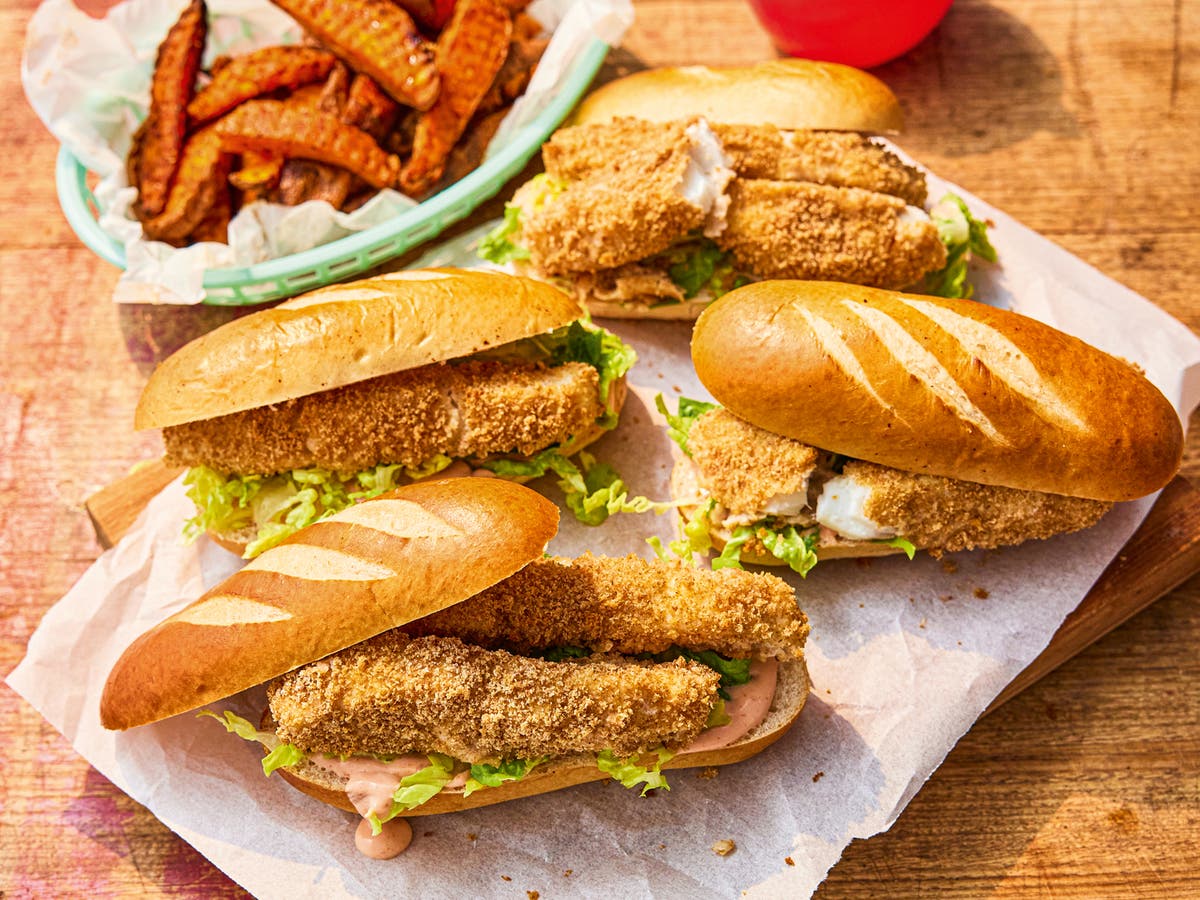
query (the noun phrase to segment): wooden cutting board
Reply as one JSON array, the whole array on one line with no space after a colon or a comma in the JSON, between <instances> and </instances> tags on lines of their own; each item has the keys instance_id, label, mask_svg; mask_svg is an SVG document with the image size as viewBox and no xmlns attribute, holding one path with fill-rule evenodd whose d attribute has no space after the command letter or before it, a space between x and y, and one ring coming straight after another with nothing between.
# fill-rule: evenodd
<instances>
[{"instance_id":1,"label":"wooden cutting board","mask_svg":"<svg viewBox=\"0 0 1200 900\"><path fill-rule=\"evenodd\" d=\"M998 707L1200 570L1200 491L1183 477L1177 477L1162 493L1145 521L1108 567L1075 611L1069 615L1045 650L994 699L988 711ZM167 466L160 460L144 464L126 477L91 496L85 503L102 547L112 547L132 525L151 498L184 470Z\"/></svg>"}]
</instances>

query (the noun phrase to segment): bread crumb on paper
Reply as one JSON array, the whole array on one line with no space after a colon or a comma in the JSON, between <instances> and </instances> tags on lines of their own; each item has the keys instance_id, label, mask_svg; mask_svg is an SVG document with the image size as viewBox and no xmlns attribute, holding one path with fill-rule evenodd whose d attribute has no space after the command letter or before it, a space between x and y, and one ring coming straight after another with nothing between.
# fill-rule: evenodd
<instances>
[{"instance_id":1,"label":"bread crumb on paper","mask_svg":"<svg viewBox=\"0 0 1200 900\"><path fill-rule=\"evenodd\" d=\"M723 839L714 843L711 848L713 852L720 856L725 857L736 851L736 843L731 839Z\"/></svg>"},{"instance_id":2,"label":"bread crumb on paper","mask_svg":"<svg viewBox=\"0 0 1200 900\"><path fill-rule=\"evenodd\" d=\"M469 841L474 842L478 839L478 834L471 832L473 833L467 833L466 837Z\"/></svg>"},{"instance_id":3,"label":"bread crumb on paper","mask_svg":"<svg viewBox=\"0 0 1200 900\"><path fill-rule=\"evenodd\" d=\"M538 891L534 890L527 890L527 896L528 900L539 900L540 895Z\"/></svg>"},{"instance_id":4,"label":"bread crumb on paper","mask_svg":"<svg viewBox=\"0 0 1200 900\"><path fill-rule=\"evenodd\" d=\"M784 858L785 863L789 866L795 866L795 863L792 857L788 856Z\"/></svg>"},{"instance_id":5,"label":"bread crumb on paper","mask_svg":"<svg viewBox=\"0 0 1200 900\"><path fill-rule=\"evenodd\" d=\"M812 776L812 781L815 783L819 781L823 777L825 773L823 771L819 771Z\"/></svg>"},{"instance_id":6,"label":"bread crumb on paper","mask_svg":"<svg viewBox=\"0 0 1200 900\"><path fill-rule=\"evenodd\" d=\"M957 572L958 568L958 563L954 560L945 558L941 561L941 565L944 572L948 574L953 574Z\"/></svg>"},{"instance_id":7,"label":"bread crumb on paper","mask_svg":"<svg viewBox=\"0 0 1200 900\"><path fill-rule=\"evenodd\" d=\"M573 869L566 869L563 874L563 877L570 877L573 872Z\"/></svg>"},{"instance_id":8,"label":"bread crumb on paper","mask_svg":"<svg viewBox=\"0 0 1200 900\"><path fill-rule=\"evenodd\" d=\"M988 599L990 595L989 591L981 587L976 587L973 592L975 597L978 599Z\"/></svg>"},{"instance_id":9,"label":"bread crumb on paper","mask_svg":"<svg viewBox=\"0 0 1200 900\"><path fill-rule=\"evenodd\" d=\"M697 777L704 780L710 780L716 778L719 773L718 767L709 766L701 769L697 772Z\"/></svg>"},{"instance_id":10,"label":"bread crumb on paper","mask_svg":"<svg viewBox=\"0 0 1200 900\"><path fill-rule=\"evenodd\" d=\"M511 882L511 877L506 875L501 875L500 877L503 881L507 882Z\"/></svg>"}]
</instances>

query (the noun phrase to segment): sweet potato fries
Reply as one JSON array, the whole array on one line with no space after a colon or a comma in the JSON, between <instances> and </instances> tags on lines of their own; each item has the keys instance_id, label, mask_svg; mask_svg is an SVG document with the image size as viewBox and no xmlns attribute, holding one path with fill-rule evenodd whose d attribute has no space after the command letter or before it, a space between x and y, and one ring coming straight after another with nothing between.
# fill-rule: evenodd
<instances>
[{"instance_id":1,"label":"sweet potato fries","mask_svg":"<svg viewBox=\"0 0 1200 900\"><path fill-rule=\"evenodd\" d=\"M261 200L292 204L321 199L340 209L354 209L380 188L395 188L419 200L474 168L505 110L526 86L546 44L540 24L523 12L524 0L348 0L273 0L309 33L302 45L265 47L240 56L217 58L205 74L200 67L207 35L205 0L193 0L170 30L158 51L148 116L133 137L126 168L130 184L139 190L134 209L148 238L180 246L202 240L224 240L231 217L242 205Z\"/></svg>"}]
</instances>

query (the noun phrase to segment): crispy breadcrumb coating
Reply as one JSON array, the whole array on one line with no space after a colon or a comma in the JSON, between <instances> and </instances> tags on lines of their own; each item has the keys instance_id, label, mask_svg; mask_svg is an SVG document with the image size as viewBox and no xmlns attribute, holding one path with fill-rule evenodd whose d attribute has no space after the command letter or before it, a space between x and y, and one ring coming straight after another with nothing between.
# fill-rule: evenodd
<instances>
[{"instance_id":1,"label":"crispy breadcrumb coating","mask_svg":"<svg viewBox=\"0 0 1200 900\"><path fill-rule=\"evenodd\" d=\"M625 757L662 745L674 750L691 742L700 733L717 698L720 676L705 665L681 659L661 665L614 659L550 662L469 646L454 638L429 637L412 639L398 632L388 632L276 679L267 686L270 710L279 738L310 753L391 755L440 752L471 763L611 750Z\"/></svg>"},{"instance_id":2,"label":"crispy breadcrumb coating","mask_svg":"<svg viewBox=\"0 0 1200 900\"><path fill-rule=\"evenodd\" d=\"M730 569L714 572L661 561L648 562L638 557L610 558L587 555L571 561L558 558L536 560L520 571L467 601L404 626L406 632L416 635L449 635L487 647L506 647L520 652L563 646L582 646L594 651L632 654L661 652L674 645L694 650L713 650L731 658L801 657L809 628L790 588L777 578Z\"/></svg>"},{"instance_id":3,"label":"crispy breadcrumb coating","mask_svg":"<svg viewBox=\"0 0 1200 900\"><path fill-rule=\"evenodd\" d=\"M721 125L713 127L740 178L811 182L840 187L854 187L895 196L916 207L923 207L927 197L924 175L917 169L905 164L889 150L856 133L819 131L783 132L773 126Z\"/></svg>"},{"instance_id":4,"label":"crispy breadcrumb coating","mask_svg":"<svg viewBox=\"0 0 1200 900\"><path fill-rule=\"evenodd\" d=\"M725 230L716 238L720 247L733 252L736 267L764 278L828 279L891 289L904 287L945 265L946 251L931 220L903 220L907 206L898 198L854 188L840 188L797 182L737 179L730 184L731 201Z\"/></svg>"},{"instance_id":5,"label":"crispy breadcrumb coating","mask_svg":"<svg viewBox=\"0 0 1200 900\"><path fill-rule=\"evenodd\" d=\"M455 365L435 364L372 379L269 406L163 429L169 465L205 465L223 473L270 474L290 469L316 466L351 472L386 462L418 467L440 453L459 459L509 453L532 454L591 428L604 411L598 396L598 374L590 364L568 363L548 369L541 364L473 361Z\"/></svg>"},{"instance_id":6,"label":"crispy breadcrumb coating","mask_svg":"<svg viewBox=\"0 0 1200 900\"><path fill-rule=\"evenodd\" d=\"M1094 525L1111 507L1113 503L982 484L931 475L909 473L866 462L847 462L842 473L871 488L863 510L866 516L881 526L891 528L918 547L948 552L999 547L1076 531Z\"/></svg>"},{"instance_id":7,"label":"crispy breadcrumb coating","mask_svg":"<svg viewBox=\"0 0 1200 900\"><path fill-rule=\"evenodd\" d=\"M769 432L742 420L722 407L699 416L688 433L688 447L705 488L717 502L733 511L762 511L773 497L807 492L810 479L817 467L822 452L807 444Z\"/></svg>"},{"instance_id":8,"label":"crispy breadcrumb coating","mask_svg":"<svg viewBox=\"0 0 1200 900\"><path fill-rule=\"evenodd\" d=\"M669 123L656 130L654 139L630 149L579 179L572 180L559 195L535 209L524 209L520 242L530 251L530 263L542 272L550 275L611 269L663 251L678 239L703 225L707 214L701 206L685 198L681 192L690 158L691 141L681 123Z\"/></svg>"},{"instance_id":9,"label":"crispy breadcrumb coating","mask_svg":"<svg viewBox=\"0 0 1200 900\"><path fill-rule=\"evenodd\" d=\"M815 131L782 131L773 125L729 125L710 123L738 177L809 182L847 187L858 187L899 197L915 206L923 206L927 197L924 175L917 169L903 163L894 153L856 133ZM546 171L555 178L570 181L584 178L624 157L633 149L663 142L664 125L631 118L618 118L609 123L560 128L542 148ZM688 121L670 123L673 130L687 126Z\"/></svg>"}]
</instances>

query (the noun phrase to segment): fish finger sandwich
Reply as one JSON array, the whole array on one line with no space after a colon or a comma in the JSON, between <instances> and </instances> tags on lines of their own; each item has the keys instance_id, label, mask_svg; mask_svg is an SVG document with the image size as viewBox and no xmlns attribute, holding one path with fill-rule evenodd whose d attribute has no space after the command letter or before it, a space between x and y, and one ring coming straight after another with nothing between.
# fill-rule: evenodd
<instances>
[{"instance_id":1,"label":"fish finger sandwich","mask_svg":"<svg viewBox=\"0 0 1200 900\"><path fill-rule=\"evenodd\" d=\"M790 588L776 577L736 571L716 572L634 557L562 559L542 555L557 526L557 507L525 487L496 479L461 478L428 480L371 499L297 532L134 642L116 663L105 686L100 712L104 727L125 730L199 708L265 682L268 706L257 723L226 710L218 719L236 734L264 746L263 768L324 802L362 815L366 849L393 818L467 809L612 776L628 787L668 788L662 769L738 762L779 739L799 713L809 692L803 650L809 627Z\"/></svg>"},{"instance_id":2,"label":"fish finger sandwich","mask_svg":"<svg viewBox=\"0 0 1200 900\"><path fill-rule=\"evenodd\" d=\"M637 356L613 334L580 321L584 311L564 293L545 283L494 273L447 269L431 269L387 274L318 290L229 323L193 341L164 361L149 379L135 414L137 429L162 428L168 464L190 467L186 482L198 512L187 528L194 534L207 531L226 546L251 557L308 523L401 484L440 472L484 474L526 480L551 471L559 475L571 508L581 510L590 492L580 468L568 458L615 426L625 396L625 374ZM588 503L590 524L622 505L614 498L606 507ZM595 488L623 497L619 481Z\"/></svg>"},{"instance_id":3,"label":"fish finger sandwich","mask_svg":"<svg viewBox=\"0 0 1200 900\"><path fill-rule=\"evenodd\" d=\"M673 414L660 403L683 454L672 473L672 494L682 505L690 550L721 549L718 566L745 561L808 570L819 558L994 548L1086 528L1096 523L1114 503L1138 498L1164 487L1180 466L1183 435L1179 417L1165 397L1135 367L1031 318L969 301L950 301L829 282L776 281L741 287L710 307L696 323L691 350L698 377L720 405L684 399Z\"/></svg>"},{"instance_id":4,"label":"fish finger sandwich","mask_svg":"<svg viewBox=\"0 0 1200 900\"><path fill-rule=\"evenodd\" d=\"M585 108L574 124L555 133L542 150L546 171L520 188L506 209L505 220L480 247L483 258L559 285L600 317L693 319L710 301L743 284L770 278L828 279L886 288L917 287L922 293L967 296L966 263L969 252L994 260L984 224L973 219L961 200L950 197L927 211L925 174L864 134L896 128L900 115L895 97L874 77L847 67L792 60L741 69L709 70L702 67L644 72L603 88L604 102ZM711 86L712 96L684 88L691 81Z\"/></svg>"}]
</instances>

